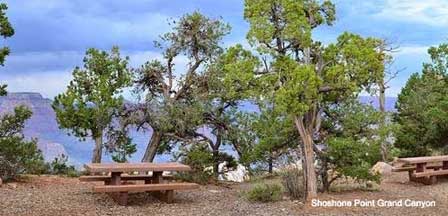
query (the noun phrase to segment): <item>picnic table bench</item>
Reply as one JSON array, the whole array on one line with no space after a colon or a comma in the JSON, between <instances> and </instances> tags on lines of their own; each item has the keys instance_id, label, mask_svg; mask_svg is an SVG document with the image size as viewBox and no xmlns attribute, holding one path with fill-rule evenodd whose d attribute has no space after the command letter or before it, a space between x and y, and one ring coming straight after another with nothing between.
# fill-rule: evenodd
<instances>
[{"instance_id":1,"label":"picnic table bench","mask_svg":"<svg viewBox=\"0 0 448 216\"><path fill-rule=\"evenodd\" d=\"M96 185L92 188L94 192L98 192L109 193L113 199L121 205L126 205L128 200L128 192L151 192L159 198L169 203L173 202L174 190L186 190L195 189L199 187L196 183L186 183L168 182L173 179L172 176L164 176L162 175L164 171L172 171L177 172L188 171L192 170L189 166L178 163L93 163L91 164L86 164L85 167L88 172L96 175L82 176L78 179L83 182L100 181L104 182L104 185ZM127 184L127 181L143 181L145 184ZM97 173L105 173L105 175L97 175ZM138 172L139 174L133 176L133 173ZM152 175L148 174L152 171Z\"/></svg>"},{"instance_id":2,"label":"picnic table bench","mask_svg":"<svg viewBox=\"0 0 448 216\"><path fill-rule=\"evenodd\" d=\"M429 185L433 184L437 182L437 176L448 176L448 155L443 156L430 156L422 157L400 158L396 161L404 165L400 167L394 167L392 171L397 172L404 171L408 171L409 175L410 181L418 182Z\"/></svg>"}]
</instances>

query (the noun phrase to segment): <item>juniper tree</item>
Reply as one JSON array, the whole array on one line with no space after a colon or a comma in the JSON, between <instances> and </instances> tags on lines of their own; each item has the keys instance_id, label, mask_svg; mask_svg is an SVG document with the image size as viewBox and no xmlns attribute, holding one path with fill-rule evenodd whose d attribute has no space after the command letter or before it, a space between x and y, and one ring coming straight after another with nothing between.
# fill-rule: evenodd
<instances>
[{"instance_id":1,"label":"juniper tree","mask_svg":"<svg viewBox=\"0 0 448 216\"><path fill-rule=\"evenodd\" d=\"M437 47L431 47L428 51L432 62L423 64L423 70L421 74L413 73L398 96L398 100L396 104L397 112L395 120L400 126L396 136L395 146L400 150L400 156L406 157L411 156L426 156L436 152L447 152L448 140L448 68L447 64L448 60L448 44L442 44Z\"/></svg>"},{"instance_id":2,"label":"juniper tree","mask_svg":"<svg viewBox=\"0 0 448 216\"><path fill-rule=\"evenodd\" d=\"M23 134L23 130L25 126L25 122L32 116L31 110L24 106L18 106L14 108L13 113L7 113L0 116L0 179L7 179L16 177L16 175L26 173L35 173L39 174L39 172L44 171L44 161L42 153L37 147L37 139L26 140Z\"/></svg>"},{"instance_id":3,"label":"juniper tree","mask_svg":"<svg viewBox=\"0 0 448 216\"><path fill-rule=\"evenodd\" d=\"M4 3L0 3L0 35L4 38L6 38L10 37L14 35L14 30L5 12L8 8L6 4ZM0 65L4 67L4 64L6 56L10 54L10 50L7 46L0 48ZM0 85L0 96L6 95L7 94L6 90L7 84L2 84L4 85Z\"/></svg>"},{"instance_id":4,"label":"juniper tree","mask_svg":"<svg viewBox=\"0 0 448 216\"><path fill-rule=\"evenodd\" d=\"M275 109L292 118L301 139L303 156L303 167L305 172L306 196L308 200L316 196L317 190L317 182L314 164L314 138L320 127L321 109L322 104L332 101L341 101L363 90L369 90L369 87L383 77L383 54L377 51L381 40L373 38L364 38L358 35L350 33L344 33L338 37L336 42L325 46L321 42L313 40L312 30L322 25L332 25L335 20L335 5L329 1L303 0L298 1L294 0L245 0L244 18L251 24L247 37L251 45L257 48L259 54L265 56L265 69L256 71L262 87L259 91L262 98L275 105Z\"/></svg>"},{"instance_id":5,"label":"juniper tree","mask_svg":"<svg viewBox=\"0 0 448 216\"><path fill-rule=\"evenodd\" d=\"M137 91L144 95L144 102L137 107L138 112L136 112L135 123L139 126L149 125L152 129L152 135L148 144L142 161L147 162L152 162L157 152L170 143L184 140L187 132L199 125L202 120L200 104L196 103L196 98L198 90L198 86L203 82L204 68L220 55L222 52L220 45L221 38L229 32L230 27L218 19L211 19L197 12L193 13L184 15L180 20L173 22L173 31L165 34L161 36L161 40L156 42L156 47L160 48L163 52L163 56L162 60L156 59L149 61L137 70L138 76L136 81L137 87ZM181 71L175 71L175 60L185 58L187 62L186 68Z\"/></svg>"},{"instance_id":6,"label":"juniper tree","mask_svg":"<svg viewBox=\"0 0 448 216\"><path fill-rule=\"evenodd\" d=\"M56 96L52 106L56 113L57 120L60 128L67 129L72 134L82 140L91 137L95 142L94 149L92 155L92 163L101 163L103 143L103 138L114 117L117 115L117 111L123 106L123 97L120 95L125 87L128 87L131 83L131 74L128 65L128 58L121 58L118 47L113 47L110 53L91 48L87 50L86 55L83 61L84 65L82 68L76 67L73 72L73 79L69 84L66 91Z\"/></svg>"}]
</instances>

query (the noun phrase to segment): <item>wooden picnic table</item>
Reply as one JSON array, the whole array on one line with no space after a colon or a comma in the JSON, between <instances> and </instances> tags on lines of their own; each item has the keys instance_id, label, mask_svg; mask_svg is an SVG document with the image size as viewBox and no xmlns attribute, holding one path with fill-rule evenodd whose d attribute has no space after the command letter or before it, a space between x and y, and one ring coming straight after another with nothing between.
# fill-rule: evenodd
<instances>
[{"instance_id":1,"label":"wooden picnic table","mask_svg":"<svg viewBox=\"0 0 448 216\"><path fill-rule=\"evenodd\" d=\"M409 174L410 180L413 181L420 182L426 184L434 184L437 180L437 176L444 176L448 175L448 154L443 156L429 156L421 157L399 158L397 161L409 166L415 166L415 169L410 169ZM433 165L435 164L442 164L440 165Z\"/></svg>"},{"instance_id":2,"label":"wooden picnic table","mask_svg":"<svg viewBox=\"0 0 448 216\"><path fill-rule=\"evenodd\" d=\"M193 183L168 183L165 181L167 177L162 176L164 171L176 172L187 171L191 171L190 167L186 165L178 163L94 163L90 164L86 164L85 168L90 174L107 173L106 175L81 176L80 181L103 181L105 185L100 185L94 186L94 192L108 192L120 205L127 205L128 192L135 192L154 191L154 194L168 202L172 202L173 198L174 190L183 190L194 189L198 187L198 185ZM143 180L145 184L124 185L122 181L135 180ZM134 175L135 171L140 174ZM147 174L152 171L152 175Z\"/></svg>"}]
</instances>

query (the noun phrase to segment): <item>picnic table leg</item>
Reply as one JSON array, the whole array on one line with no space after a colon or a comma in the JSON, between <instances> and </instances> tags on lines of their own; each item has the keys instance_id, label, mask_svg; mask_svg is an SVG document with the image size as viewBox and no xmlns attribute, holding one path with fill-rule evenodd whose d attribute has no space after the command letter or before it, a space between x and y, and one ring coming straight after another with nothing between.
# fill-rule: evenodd
<instances>
[{"instance_id":1,"label":"picnic table leg","mask_svg":"<svg viewBox=\"0 0 448 216\"><path fill-rule=\"evenodd\" d=\"M120 205L127 205L128 195L128 193L126 192L118 192L116 193L112 193L111 195L114 200ZM112 172L111 174L111 178L110 185L120 185L121 183L121 172Z\"/></svg>"},{"instance_id":2,"label":"picnic table leg","mask_svg":"<svg viewBox=\"0 0 448 216\"><path fill-rule=\"evenodd\" d=\"M155 196L161 200L167 202L167 203L171 203L173 202L174 192L173 190L169 190L165 191L156 191L153 193L154 195ZM153 176L152 183L155 184L164 183L163 177L162 174L164 172L153 172Z\"/></svg>"},{"instance_id":3,"label":"picnic table leg","mask_svg":"<svg viewBox=\"0 0 448 216\"><path fill-rule=\"evenodd\" d=\"M448 170L448 161L443 161L442 169L444 170Z\"/></svg>"},{"instance_id":4,"label":"picnic table leg","mask_svg":"<svg viewBox=\"0 0 448 216\"><path fill-rule=\"evenodd\" d=\"M429 185L436 183L437 179L437 177L435 176L427 176L429 177L415 178L415 179L424 184ZM421 172L425 172L426 171L426 167L427 163L419 163L416 165L416 169L415 172L417 173Z\"/></svg>"}]
</instances>

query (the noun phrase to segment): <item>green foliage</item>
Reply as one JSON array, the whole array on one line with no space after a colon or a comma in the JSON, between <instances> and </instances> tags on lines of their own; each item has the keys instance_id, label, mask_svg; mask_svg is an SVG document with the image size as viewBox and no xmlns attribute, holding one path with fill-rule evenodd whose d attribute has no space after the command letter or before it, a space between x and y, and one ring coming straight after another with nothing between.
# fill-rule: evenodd
<instances>
[{"instance_id":1,"label":"green foliage","mask_svg":"<svg viewBox=\"0 0 448 216\"><path fill-rule=\"evenodd\" d=\"M301 170L297 168L289 168L284 170L279 174L281 174L283 187L285 188L289 195L292 199L299 199L303 198L304 194L304 183L303 174L302 170Z\"/></svg>"},{"instance_id":2,"label":"green foliage","mask_svg":"<svg viewBox=\"0 0 448 216\"><path fill-rule=\"evenodd\" d=\"M400 149L400 157L417 156L426 156L439 151L447 152L448 140L446 136L448 132L448 76L447 71L448 51L448 44L443 44L438 47L431 47L428 51L431 57L431 62L423 64L423 74L413 74L409 79L399 95L396 107L398 112L394 119L400 126L396 136L395 146Z\"/></svg>"},{"instance_id":3,"label":"green foliage","mask_svg":"<svg viewBox=\"0 0 448 216\"><path fill-rule=\"evenodd\" d=\"M200 97L204 97L204 86L207 86L208 78L205 74L208 65L224 52L220 46L221 39L229 32L230 27L218 19L211 19L197 12L182 16L178 21L173 22L173 31L161 36L161 40L156 42L156 46L163 50L163 60L150 60L137 70L136 91L144 96L144 105L136 109L144 114L136 117L134 121L136 125L141 126L146 124L163 137L159 143L154 135L152 139L156 142L151 142L159 152L165 150L170 150L173 143L190 143L197 137L196 128L203 123L203 108L202 103L197 101ZM187 58L187 67L181 71L175 71L174 61L183 57ZM143 160L150 161L156 152L146 152Z\"/></svg>"},{"instance_id":4,"label":"green foliage","mask_svg":"<svg viewBox=\"0 0 448 216\"><path fill-rule=\"evenodd\" d=\"M278 51L283 52L288 47L295 47L299 43L305 47L310 46L312 42L311 35L312 29L323 24L331 25L335 19L335 6L329 1L322 2L314 0L302 0L298 1L294 0L245 0L244 18L250 23L250 28L247 37L251 45L258 45L259 52L267 53L272 52L274 47L282 46ZM277 38L282 37L282 43L279 44Z\"/></svg>"},{"instance_id":5,"label":"green foliage","mask_svg":"<svg viewBox=\"0 0 448 216\"><path fill-rule=\"evenodd\" d=\"M66 92L58 95L53 102L53 107L56 112L58 122L61 128L68 129L76 136L83 139L88 136L96 137L100 135L105 128L110 124L117 109L121 107L124 99L119 95L125 87L130 86L131 76L128 66L128 58L122 59L118 48L114 47L110 54L104 51L100 51L92 48L87 50L83 68L76 67L72 74L74 78L68 86Z\"/></svg>"},{"instance_id":6,"label":"green foliage","mask_svg":"<svg viewBox=\"0 0 448 216\"><path fill-rule=\"evenodd\" d=\"M272 183L273 184L262 183L258 183L253 186L247 191L243 194L249 201L256 202L273 202L278 201L282 199L283 191L282 186L278 184Z\"/></svg>"},{"instance_id":7,"label":"green foliage","mask_svg":"<svg viewBox=\"0 0 448 216\"><path fill-rule=\"evenodd\" d=\"M59 157L56 157L53 161L49 163L49 173L55 175L65 175L69 177L77 177L79 176L79 172L77 171L73 165L68 165L68 156L67 156L63 154Z\"/></svg>"},{"instance_id":8,"label":"green foliage","mask_svg":"<svg viewBox=\"0 0 448 216\"><path fill-rule=\"evenodd\" d=\"M185 173L181 173L177 174L177 178L186 181L191 182L195 182L201 184L207 184L213 176L212 172L205 170L209 167L213 165L213 157L211 152L206 145L193 145L188 151L187 149L181 160L182 163L188 165L192 168L192 172Z\"/></svg>"},{"instance_id":9,"label":"green foliage","mask_svg":"<svg viewBox=\"0 0 448 216\"><path fill-rule=\"evenodd\" d=\"M115 125L111 125L106 135L107 139L105 145L107 150L111 155L113 161L120 163L128 162L128 159L137 151L136 144L132 142L132 138L130 138L129 133L129 128L122 122L120 122L120 126ZM124 121L120 117L118 121Z\"/></svg>"},{"instance_id":10,"label":"green foliage","mask_svg":"<svg viewBox=\"0 0 448 216\"><path fill-rule=\"evenodd\" d=\"M191 149L187 150L185 157L183 157L182 162L183 163L189 165L193 170L198 171L202 171L206 168L212 165L213 161L212 154L211 152L206 145L201 145L197 144L199 145L193 145Z\"/></svg>"},{"instance_id":11,"label":"green foliage","mask_svg":"<svg viewBox=\"0 0 448 216\"><path fill-rule=\"evenodd\" d=\"M42 154L38 149L36 140L32 140L28 141L24 139L23 132L25 121L31 117L32 113L29 109L24 106L19 106L14 109L14 113L10 114L5 114L0 117L0 178L5 179L13 178L20 174L28 173L31 174L39 174L45 172L45 165Z\"/></svg>"},{"instance_id":12,"label":"green foliage","mask_svg":"<svg viewBox=\"0 0 448 216\"><path fill-rule=\"evenodd\" d=\"M379 180L379 176L370 172L371 167L377 162L381 160L380 142L382 141L378 135L380 132L379 124L382 120L382 113L376 110L370 105L366 105L362 104L355 99L352 100L335 107L327 107L326 112L326 117L323 122L323 128L329 135L326 139L328 149L323 153L324 161L328 162L331 169L336 172L341 176L351 177L357 180L371 180L375 181Z\"/></svg>"},{"instance_id":13,"label":"green foliage","mask_svg":"<svg viewBox=\"0 0 448 216\"><path fill-rule=\"evenodd\" d=\"M336 138L329 140L329 150L328 155L330 159L335 171L336 171L344 176L348 176L358 180L369 180L378 181L380 176L376 174L370 172L371 167L377 162L381 159L380 150L379 144L375 144L359 141L354 140L349 138Z\"/></svg>"},{"instance_id":14,"label":"green foliage","mask_svg":"<svg viewBox=\"0 0 448 216\"><path fill-rule=\"evenodd\" d=\"M111 123L113 118L117 115L118 110L123 106L123 99L120 95L125 87L128 87L131 83L131 74L128 65L128 57L123 59L120 55L118 47L113 47L110 53L91 48L87 50L83 68L76 67L73 72L73 79L68 86L66 92L60 94L56 96L52 106L56 113L57 120L60 128L67 129L75 136L84 141L88 137L95 139L96 145L93 157L92 162L101 162L101 150L103 147L102 139L105 131Z\"/></svg>"},{"instance_id":15,"label":"green foliage","mask_svg":"<svg viewBox=\"0 0 448 216\"><path fill-rule=\"evenodd\" d=\"M6 4L4 3L0 3L0 34L3 38L7 38L13 36L15 32L7 16L5 12L8 8ZM6 56L10 54L10 49L7 47L3 47L1 48L0 49L0 65L3 66L5 61ZM4 85L0 85L0 96L3 96L7 94L6 90L7 84L2 84Z\"/></svg>"},{"instance_id":16,"label":"green foliage","mask_svg":"<svg viewBox=\"0 0 448 216\"><path fill-rule=\"evenodd\" d=\"M296 148L298 145L298 135L293 125L292 119L280 114L276 112L270 107L260 106L260 113L240 113L237 117L237 122L234 130L240 130L233 135L238 137L238 139L233 139L235 149L240 153L240 162L247 165L252 164L259 163L271 165L276 159L289 152L292 148Z\"/></svg>"}]
</instances>

